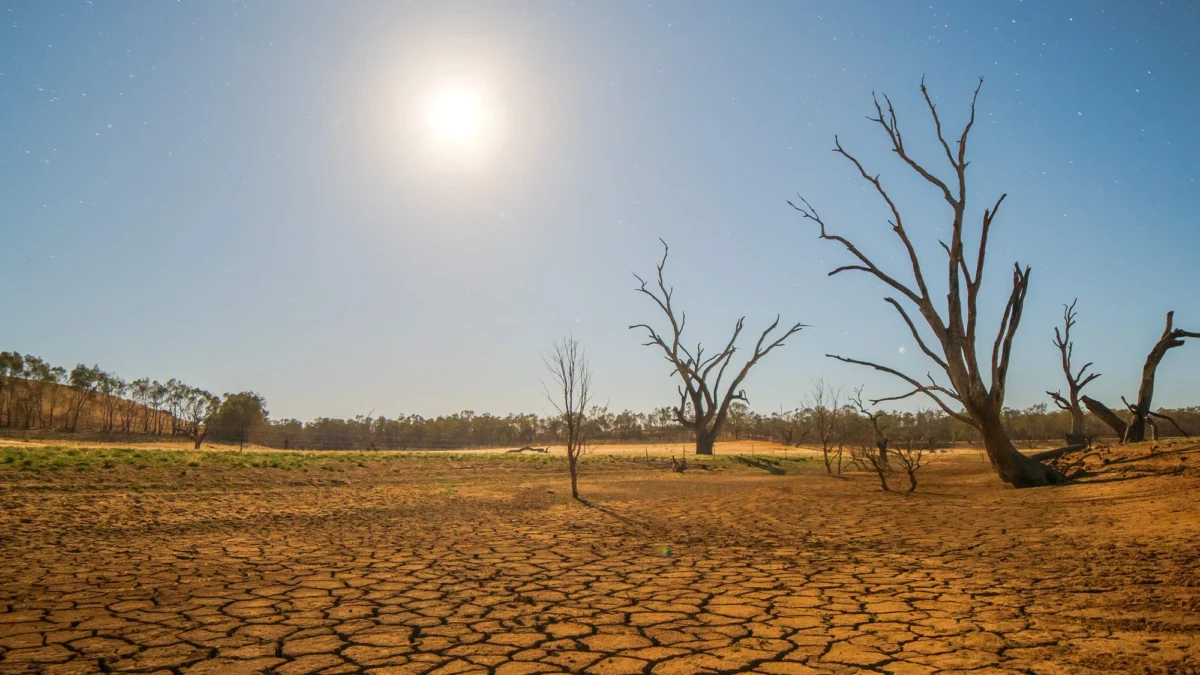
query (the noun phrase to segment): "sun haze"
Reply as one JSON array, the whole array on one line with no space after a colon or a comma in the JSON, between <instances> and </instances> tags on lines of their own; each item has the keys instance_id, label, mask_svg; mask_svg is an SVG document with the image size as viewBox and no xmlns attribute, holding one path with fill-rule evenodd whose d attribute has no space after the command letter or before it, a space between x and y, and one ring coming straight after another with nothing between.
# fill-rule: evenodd
<instances>
[{"instance_id":1,"label":"sun haze","mask_svg":"<svg viewBox=\"0 0 1200 675\"><path fill-rule=\"evenodd\" d=\"M1195 9L1184 5L1086 7L829 2L724 5L686 2L364 3L157 3L129 12L107 3L13 5L0 11L0 110L4 233L0 272L10 293L0 343L58 364L93 363L128 377L177 378L211 390L260 391L277 418L382 414L543 411L539 350L553 337L570 331L588 345L603 389L615 407L646 411L675 403L675 385L627 326L654 318L633 290L632 272L652 270L661 237L673 247L669 272L696 338L720 343L738 316L747 316L747 333L774 318L811 325L748 378L752 407L763 413L802 404L798 383L820 377L887 395L905 388L887 374L831 361L825 353L846 353L922 374L929 364L907 335L871 280L826 277L848 259L785 203L799 192L814 202L833 231L850 235L903 276L904 251L890 233L886 208L846 161L830 152L835 135L897 194L918 252L934 265L948 222L945 202L889 152L873 117L872 91L890 95L915 158L932 165L942 157L918 87L923 77L948 129L961 126L979 76L984 77L969 159L971 222L1002 193L1009 194L992 230L985 322L991 331L1003 307L1006 267L1016 260L1034 269L1012 361L1006 404L1019 409L1042 402L1057 383L1052 331L1064 304L1079 296L1078 349L1105 374L1089 390L1111 404L1138 382L1141 352L1161 331L1164 311L1194 307L1200 290L1189 254L1200 246L1194 219L1200 138L1190 115ZM1187 405L1191 384L1164 376L1156 400L1165 405ZM1170 355L1181 373L1200 369L1200 349Z\"/></svg>"},{"instance_id":2,"label":"sun haze","mask_svg":"<svg viewBox=\"0 0 1200 675\"><path fill-rule=\"evenodd\" d=\"M446 88L434 94L429 106L428 120L431 130L439 140L468 144L477 140L483 128L486 114L478 94L468 89L458 88Z\"/></svg>"}]
</instances>

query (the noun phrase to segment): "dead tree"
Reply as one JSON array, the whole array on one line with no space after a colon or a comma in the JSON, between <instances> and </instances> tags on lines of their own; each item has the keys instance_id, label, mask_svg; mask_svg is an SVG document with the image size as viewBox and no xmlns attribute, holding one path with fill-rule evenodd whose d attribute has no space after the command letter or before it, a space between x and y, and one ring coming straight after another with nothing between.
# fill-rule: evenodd
<instances>
[{"instance_id":1,"label":"dead tree","mask_svg":"<svg viewBox=\"0 0 1200 675\"><path fill-rule=\"evenodd\" d=\"M852 449L852 456L860 462L872 468L877 475L885 492L890 490L887 480L887 476L891 471L889 460L888 438L885 433L888 427L883 424L884 412L871 412L864 403L862 396L863 388L861 385L848 400L871 424L873 433L874 447L864 446Z\"/></svg>"},{"instance_id":2,"label":"dead tree","mask_svg":"<svg viewBox=\"0 0 1200 675\"><path fill-rule=\"evenodd\" d=\"M854 390L854 395L849 400L861 414L869 420L872 426L876 451L879 462L886 467L888 454L888 439L885 433L888 427L881 425L885 414L881 411L877 412L871 412L864 403L862 398L863 386Z\"/></svg>"},{"instance_id":3,"label":"dead tree","mask_svg":"<svg viewBox=\"0 0 1200 675\"><path fill-rule=\"evenodd\" d=\"M1064 304L1064 326L1062 332L1056 326L1054 344L1061 353L1061 363L1068 385L1068 393L1066 397L1059 392L1046 391L1059 408L1071 414L1071 430L1066 439L1068 445L1076 445L1086 442L1083 430L1083 413L1080 403L1080 392L1089 383L1099 377L1100 373L1085 373L1094 364L1090 362L1081 367L1078 372L1074 372L1072 367L1073 345L1070 335L1071 329L1075 324L1077 298L1068 306Z\"/></svg>"},{"instance_id":4,"label":"dead tree","mask_svg":"<svg viewBox=\"0 0 1200 675\"><path fill-rule=\"evenodd\" d=\"M567 336L554 343L548 351L543 354L543 361L552 381L552 386L544 386L547 398L561 420L566 434L566 445L572 497L578 500L578 460L587 444L585 414L592 395L591 384L592 375L586 354L575 338Z\"/></svg>"},{"instance_id":5,"label":"dead tree","mask_svg":"<svg viewBox=\"0 0 1200 675\"><path fill-rule=\"evenodd\" d=\"M831 387L822 379L814 380L808 403L811 408L810 418L822 447L823 461L828 474L834 474L833 467L834 448L837 447L838 469L837 474L841 474L842 447L844 447L845 425L842 418L841 401L842 391Z\"/></svg>"},{"instance_id":6,"label":"dead tree","mask_svg":"<svg viewBox=\"0 0 1200 675\"><path fill-rule=\"evenodd\" d=\"M1130 420L1125 422L1107 406L1087 396L1082 397L1083 404L1095 415L1113 429L1124 443L1140 442L1146 440L1146 429L1148 425L1158 434L1153 418L1163 419L1170 422L1182 433L1186 434L1172 418L1152 410L1152 402L1157 368L1168 350L1185 345L1185 338L1200 338L1200 333L1187 331L1173 327L1173 311L1167 313L1165 330L1148 355L1144 364L1137 402L1132 405L1122 397L1123 401L1130 412Z\"/></svg>"},{"instance_id":7,"label":"dead tree","mask_svg":"<svg viewBox=\"0 0 1200 675\"><path fill-rule=\"evenodd\" d=\"M868 467L875 472L879 480L884 491L891 491L887 480L888 474L892 471L889 464L881 460L876 448L865 444L862 445L856 445L851 447L851 457L853 461L863 467L864 469Z\"/></svg>"},{"instance_id":8,"label":"dead tree","mask_svg":"<svg viewBox=\"0 0 1200 675\"><path fill-rule=\"evenodd\" d=\"M835 139L834 152L844 157L879 195L891 213L888 224L905 249L915 284L904 283L881 268L848 239L830 232L825 221L805 198L799 198L800 205L789 202L801 215L819 226L819 238L840 243L858 262L833 269L831 276L847 271L867 272L892 289L917 310L934 337L932 344L924 338L902 303L893 297L884 298L901 315L921 351L938 366L948 382L943 386L929 373L927 382L880 364L836 355L826 355L844 362L870 367L900 378L914 388L908 393L872 401L872 405L922 394L932 398L946 414L979 430L992 466L1002 479L1017 488L1061 483L1065 478L1055 469L1032 460L1017 451L1004 428L1001 415L1013 342L1020 322L1030 278L1030 268L1013 265L1012 286L992 349L990 363L982 363L977 348L978 297L982 286L990 229L1006 195L1002 195L982 214L976 259L968 261L964 245L969 190L966 182L968 135L974 123L976 102L982 83L982 77L972 99L969 119L958 138L956 151L944 134L941 120L922 79L920 88L931 114L938 140L954 176L947 182L911 157L890 99L885 95L886 111L874 95L875 117L868 118L883 129L893 151L915 173L935 188L952 210L949 243L939 241L946 254L947 304L943 315L935 305L935 298L927 285L920 261L898 208L877 175L873 175Z\"/></svg>"},{"instance_id":9,"label":"dead tree","mask_svg":"<svg viewBox=\"0 0 1200 675\"><path fill-rule=\"evenodd\" d=\"M914 448L911 437L904 446L891 449L891 454L898 462L907 475L909 486L906 492L911 493L917 489L917 471L927 465L925 451L920 447Z\"/></svg>"},{"instance_id":10,"label":"dead tree","mask_svg":"<svg viewBox=\"0 0 1200 675\"><path fill-rule=\"evenodd\" d=\"M801 330L805 325L797 323L768 344L767 339L779 324L779 317L760 335L752 355L738 371L726 389L722 389L722 379L737 349L736 343L743 329L745 317L739 318L727 344L719 353L705 357L702 345L697 344L694 352L684 345L683 338L687 313L677 311L673 303L674 288L666 285L663 273L670 247L663 241L664 253L657 267L657 291L635 273L640 285L636 290L652 299L665 316L671 328L666 339L648 324L634 324L629 329L643 328L649 333L649 340L643 346L658 346L672 365L672 371L682 379L678 389L680 403L674 410L676 421L695 434L697 455L712 455L715 442L726 421L731 403L736 400L748 402L744 390L739 388L753 366L774 349L784 344L784 340Z\"/></svg>"}]
</instances>

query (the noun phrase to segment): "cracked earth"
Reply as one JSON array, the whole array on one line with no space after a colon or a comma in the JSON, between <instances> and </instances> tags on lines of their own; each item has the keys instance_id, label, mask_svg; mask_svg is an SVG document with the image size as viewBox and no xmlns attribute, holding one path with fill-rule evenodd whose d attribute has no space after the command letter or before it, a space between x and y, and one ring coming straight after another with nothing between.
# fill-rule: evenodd
<instances>
[{"instance_id":1,"label":"cracked earth","mask_svg":"<svg viewBox=\"0 0 1200 675\"><path fill-rule=\"evenodd\" d=\"M0 471L0 673L127 673L521 674L567 672L609 675L712 673L1200 673L1200 481L1195 472L1154 469L1200 465L1200 449L1180 446L1146 464L1117 462L1090 481L1059 488L1017 491L1001 485L976 453L947 458L924 470L920 492L907 496L879 492L873 476L826 477L810 469L777 476L744 468L674 474L627 460L587 465L580 485L589 504L570 503L559 463L398 461L355 467L332 478L265 469L101 470L39 474Z\"/></svg>"}]
</instances>

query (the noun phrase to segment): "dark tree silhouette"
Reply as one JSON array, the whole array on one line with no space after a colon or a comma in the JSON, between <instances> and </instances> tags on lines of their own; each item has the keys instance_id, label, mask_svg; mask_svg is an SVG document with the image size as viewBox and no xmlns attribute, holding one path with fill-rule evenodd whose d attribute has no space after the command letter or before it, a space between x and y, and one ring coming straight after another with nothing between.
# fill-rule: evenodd
<instances>
[{"instance_id":1,"label":"dark tree silhouette","mask_svg":"<svg viewBox=\"0 0 1200 675\"><path fill-rule=\"evenodd\" d=\"M877 97L873 96L876 115L868 118L883 130L894 153L915 173L935 188L952 210L949 243L939 241L946 254L947 303L943 315L936 306L917 253L904 224L900 210L877 175L873 175L835 138L834 151L850 162L864 180L874 188L891 213L890 228L904 246L916 286L906 284L882 269L847 238L832 233L815 208L802 197L790 206L819 226L819 238L841 244L858 262L833 269L831 276L847 271L867 272L892 289L918 311L936 340L931 344L924 338L902 303L891 296L884 299L898 311L921 350L943 372L949 383L943 386L930 373L926 382L883 365L831 354L827 356L844 362L870 367L900 378L914 388L908 394L875 400L871 404L923 394L931 398L950 416L979 430L992 466L1003 480L1016 487L1039 486L1063 482L1063 474L1018 452L1003 425L1002 412L1013 341L1020 322L1030 278L1030 268L1013 265L1012 288L993 344L990 363L982 363L977 348L978 297L983 281L990 229L1006 195L1002 195L982 215L977 253L973 262L967 259L964 242L969 191L966 178L968 137L974 123L977 97L983 82L982 77L971 101L970 116L957 141L956 151L944 134L940 117L922 79L920 88L931 114L938 140L954 176L947 182L911 157L891 102L885 94L886 112Z\"/></svg>"},{"instance_id":2,"label":"dark tree silhouette","mask_svg":"<svg viewBox=\"0 0 1200 675\"><path fill-rule=\"evenodd\" d=\"M1086 442L1083 430L1083 413L1080 403L1080 393L1085 386L1100 376L1099 373L1085 373L1093 364L1089 362L1082 366L1077 373L1072 368L1073 344L1070 334L1077 315L1075 309L1077 298L1069 306L1064 305L1064 326L1061 332L1056 326L1054 343L1061 353L1061 364L1068 386L1067 395L1063 396L1060 392L1048 392L1058 407L1070 413L1072 422L1071 430L1066 438L1068 445L1080 444Z\"/></svg>"},{"instance_id":3,"label":"dark tree silhouette","mask_svg":"<svg viewBox=\"0 0 1200 675\"><path fill-rule=\"evenodd\" d=\"M546 397L554 409L564 428L572 497L579 500L578 483L578 460L587 442L587 428L585 414L592 396L591 382L592 374L585 351L574 337L566 337L554 343L548 351L543 354L543 362L552 379L552 385L546 386Z\"/></svg>"},{"instance_id":4,"label":"dark tree silhouette","mask_svg":"<svg viewBox=\"0 0 1200 675\"><path fill-rule=\"evenodd\" d=\"M779 325L779 316L760 336L751 355L726 388L722 390L722 379L737 349L736 343L743 329L745 317L739 318L727 344L719 353L705 357L702 345L697 344L693 352L682 343L687 313L677 312L673 302L674 289L666 285L663 272L670 249L663 240L664 253L657 267L657 289L650 288L646 280L634 273L641 285L636 290L652 299L665 316L670 326L670 331L666 339L648 324L634 324L629 329L643 328L649 333L649 340L644 346L658 346L682 382L679 386L680 404L672 410L678 423L695 433L697 454L711 456L716 439L728 418L731 403L736 400L748 402L744 390L738 389L753 366L775 348L783 345L785 340L805 327L799 322L768 344L768 337Z\"/></svg>"},{"instance_id":5,"label":"dark tree silhouette","mask_svg":"<svg viewBox=\"0 0 1200 675\"><path fill-rule=\"evenodd\" d=\"M1183 435L1188 435L1173 419L1162 413L1153 411L1152 403L1157 368L1168 350L1185 345L1185 338L1200 338L1200 333L1174 328L1173 319L1174 311L1167 312L1165 328L1161 336L1148 355L1145 362L1136 403L1131 404L1122 396L1122 401L1131 413L1130 421L1125 422L1107 406L1087 396L1081 398L1086 407L1115 431L1120 439L1126 443L1139 442L1146 440L1146 428L1149 424L1157 435L1157 429L1153 422L1154 418L1166 420L1176 427Z\"/></svg>"},{"instance_id":6,"label":"dark tree silhouette","mask_svg":"<svg viewBox=\"0 0 1200 675\"><path fill-rule=\"evenodd\" d=\"M854 395L849 400L854 406L871 424L874 437L874 441L877 452L877 458L882 465L886 467L888 462L888 445L889 441L886 435L887 426L883 424L885 414L881 411L872 412L864 403L862 396L864 387L861 386L854 391Z\"/></svg>"}]
</instances>

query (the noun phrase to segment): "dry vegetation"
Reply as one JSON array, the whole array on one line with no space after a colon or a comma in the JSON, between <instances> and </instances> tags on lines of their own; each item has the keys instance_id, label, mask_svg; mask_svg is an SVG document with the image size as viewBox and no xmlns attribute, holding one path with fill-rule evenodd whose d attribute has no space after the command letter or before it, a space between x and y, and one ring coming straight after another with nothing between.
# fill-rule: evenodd
<instances>
[{"instance_id":1,"label":"dry vegetation","mask_svg":"<svg viewBox=\"0 0 1200 675\"><path fill-rule=\"evenodd\" d=\"M921 490L911 495L882 492L871 472L828 477L817 455L735 455L724 445L713 458L689 457L689 471L674 474L659 446L585 455L581 460L585 504L571 500L563 455L230 452L5 446L0 454L0 673L542 673L932 673L1196 672L1200 651L1200 506L1200 445L1180 440L1096 450L1080 459L1093 474L1073 485L1016 492L1002 485L978 452L941 453L921 474Z\"/></svg>"},{"instance_id":2,"label":"dry vegetation","mask_svg":"<svg viewBox=\"0 0 1200 675\"><path fill-rule=\"evenodd\" d=\"M922 262L887 183L834 138L834 147L886 206L888 228L908 255L881 268L801 196L792 205L822 239L840 245L849 261L829 273L865 272L890 289L886 297L933 368L922 378L873 361L833 354L828 357L898 377L907 392L870 399L817 381L805 408L764 416L751 412L742 385L752 367L804 327L773 321L732 369L745 320L737 320L723 349L684 341L685 316L664 276L666 244L654 278L635 289L656 303L661 328L636 323L678 377L678 403L646 415L592 406L591 372L582 345L568 335L544 353L551 415L456 415L271 421L263 398L251 391L219 397L177 381L130 381L82 363L69 372L32 356L0 351L0 428L20 440L0 441L0 674L21 673L496 674L683 675L693 673L1189 673L1200 673L1200 442L1187 438L1159 441L1159 419L1185 438L1197 409L1177 417L1152 405L1157 368L1167 353L1200 334L1175 327L1173 312L1145 361L1136 399L1119 412L1081 393L1097 375L1073 364L1075 303L1066 306L1055 339L1067 388L1046 392L1063 412L1056 418L1044 404L1019 412L1005 406L1008 370L1032 270L1015 263L1003 310L980 306L989 233L1006 196L1000 193L980 215L967 207L967 141L975 120L976 88L963 131L950 136L923 81L920 90L947 162L922 166L909 153L890 99L875 96L873 121L892 152L950 208L942 257ZM82 432L172 439L131 448L84 441L48 447L28 440ZM885 413L878 405L915 397L935 403L935 412ZM1069 445L1032 455L1019 451L1064 432ZM947 293L926 286L925 275L944 265ZM1125 445L1102 445L1090 429L1102 423ZM633 439L672 441L650 445L595 445ZM371 448L336 454L294 448ZM976 331L998 315L994 338ZM471 451L410 452L463 445Z\"/></svg>"}]
</instances>

